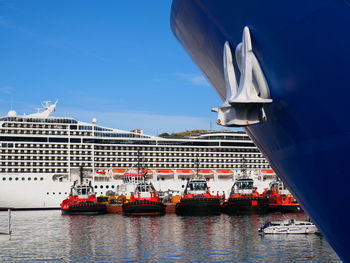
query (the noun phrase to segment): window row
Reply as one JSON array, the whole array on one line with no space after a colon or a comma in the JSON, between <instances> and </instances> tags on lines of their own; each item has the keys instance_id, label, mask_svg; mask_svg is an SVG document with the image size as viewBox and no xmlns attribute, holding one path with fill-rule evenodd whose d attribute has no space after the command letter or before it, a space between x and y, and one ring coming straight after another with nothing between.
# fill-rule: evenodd
<instances>
[{"instance_id":1,"label":"window row","mask_svg":"<svg viewBox=\"0 0 350 263\"><path fill-rule=\"evenodd\" d=\"M150 159L146 158L148 159L143 159L147 164L150 163L154 162L179 163L179 162L184 163L195 163L196 159L156 159L158 158L152 159ZM242 159L233 159L229 158L225 159L218 159L214 158L212 159L199 159L200 163L242 163ZM95 158L96 163L97 162L123 162L136 163L138 159L130 158ZM266 163L268 162L264 159L246 159L246 163Z\"/></svg>"},{"instance_id":2,"label":"window row","mask_svg":"<svg viewBox=\"0 0 350 263\"><path fill-rule=\"evenodd\" d=\"M68 134L68 132L64 131L60 131L42 130L26 130L6 129L2 129L4 130L0 130L0 133L3 134L21 134L26 135L24 134L39 135L63 135L67 136Z\"/></svg>"},{"instance_id":3,"label":"window row","mask_svg":"<svg viewBox=\"0 0 350 263\"><path fill-rule=\"evenodd\" d=\"M0 168L0 172L3 173L19 173L17 172L24 173L58 173L56 172L63 173L67 173L68 171L68 169L64 168L58 168L60 169L54 168L56 169L44 168Z\"/></svg>"},{"instance_id":4,"label":"window row","mask_svg":"<svg viewBox=\"0 0 350 263\"><path fill-rule=\"evenodd\" d=\"M58 155L61 154L65 155L68 154L68 151L52 150L46 151L48 150L1 150L0 153L2 154L6 153L4 154L43 154L47 155L50 154L54 154Z\"/></svg>"},{"instance_id":5,"label":"window row","mask_svg":"<svg viewBox=\"0 0 350 263\"><path fill-rule=\"evenodd\" d=\"M3 148L39 148L45 148L43 149L52 148L56 148L67 149L68 147L68 145L66 144L35 144L17 143L16 144L10 143L2 143L1 146Z\"/></svg>"},{"instance_id":6,"label":"window row","mask_svg":"<svg viewBox=\"0 0 350 263\"><path fill-rule=\"evenodd\" d=\"M163 153L157 152L149 152L151 153L146 153L141 156L141 158L147 157L150 156L171 157L183 156L194 157L263 157L262 154L258 153L247 154L229 153L208 153L210 152L202 153L182 153L166 152L168 153L161 152ZM97 156L134 156L138 156L139 155L135 152L104 152L96 151L95 154Z\"/></svg>"},{"instance_id":7,"label":"window row","mask_svg":"<svg viewBox=\"0 0 350 263\"><path fill-rule=\"evenodd\" d=\"M0 154L0 160L52 160L67 161L67 156L39 156L33 155L35 156L23 155L3 155L1 156Z\"/></svg>"},{"instance_id":8,"label":"window row","mask_svg":"<svg viewBox=\"0 0 350 263\"><path fill-rule=\"evenodd\" d=\"M163 163L159 164L148 164L147 167L150 168L154 169L163 168L169 168L184 169L182 168L194 169L194 165L193 163L189 164L174 164ZM241 168L241 164L207 164L203 165L203 164L199 166L201 167L199 168L212 168L216 169L229 168ZM100 164L96 163L94 167L101 169L106 169L121 168L126 169L130 167L130 164L117 164L113 163L109 164L103 163L105 164ZM264 163L266 164L248 164L247 163L246 168L252 168L261 169L263 168L270 169L270 167L268 163Z\"/></svg>"},{"instance_id":9,"label":"window row","mask_svg":"<svg viewBox=\"0 0 350 263\"><path fill-rule=\"evenodd\" d=\"M26 167L64 167L68 166L68 163L60 163L42 162L0 162L1 167L2 166L11 167L15 166Z\"/></svg>"},{"instance_id":10,"label":"window row","mask_svg":"<svg viewBox=\"0 0 350 263\"><path fill-rule=\"evenodd\" d=\"M15 178L11 177L2 177L2 181L10 181L14 180L15 181L31 181L33 178L33 181L38 181L38 180L42 181L45 179L42 177L32 177L34 178L30 177L13 177Z\"/></svg>"},{"instance_id":11,"label":"window row","mask_svg":"<svg viewBox=\"0 0 350 263\"><path fill-rule=\"evenodd\" d=\"M17 123L5 123L1 126L3 127L18 128L39 129L55 129L53 130L60 129L67 129L67 125L59 125L41 124L35 124Z\"/></svg>"},{"instance_id":12,"label":"window row","mask_svg":"<svg viewBox=\"0 0 350 263\"><path fill-rule=\"evenodd\" d=\"M118 150L123 152L126 151L134 151L137 155L137 151L141 151L140 154L142 155L146 154L147 151L153 152L157 151L164 152L226 152L230 153L235 152L259 152L259 151L256 147L242 148L222 148L218 147L210 148L202 147L198 148L186 147L160 147L156 146L152 147L148 147L116 146L106 146L96 145L95 148L96 150L107 151L105 150L113 151Z\"/></svg>"}]
</instances>

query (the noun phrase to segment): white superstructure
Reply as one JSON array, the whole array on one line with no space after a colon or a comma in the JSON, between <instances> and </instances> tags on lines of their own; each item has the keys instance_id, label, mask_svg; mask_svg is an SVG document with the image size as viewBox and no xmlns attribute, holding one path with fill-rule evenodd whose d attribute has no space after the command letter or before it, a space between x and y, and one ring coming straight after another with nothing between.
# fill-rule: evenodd
<instances>
[{"instance_id":1,"label":"white superstructure","mask_svg":"<svg viewBox=\"0 0 350 263\"><path fill-rule=\"evenodd\" d=\"M256 180L260 191L268 185L268 180L264 181L265 178L274 176L269 164L244 131L215 131L195 137L186 139L167 139L155 136L144 135L139 129L132 132L109 128L98 125L95 120L91 123L81 122L71 118L55 117L51 115L57 105L46 102L43 109L37 113L28 115L18 116L15 111L10 111L8 115L0 118L0 207L27 208L56 208L67 195L72 184L79 176L79 168L83 167L85 176L91 178L96 194L104 194L109 190L115 190L117 186L122 184L122 176L126 170L137 163L137 152L140 151L144 162L147 166L149 179L158 191L177 190L183 191L187 180L195 171L194 164L198 157L200 163L199 172L204 175L212 192L222 194L223 190L228 194L233 183L235 175L239 173L242 158L245 159L247 172Z\"/></svg>"}]
</instances>

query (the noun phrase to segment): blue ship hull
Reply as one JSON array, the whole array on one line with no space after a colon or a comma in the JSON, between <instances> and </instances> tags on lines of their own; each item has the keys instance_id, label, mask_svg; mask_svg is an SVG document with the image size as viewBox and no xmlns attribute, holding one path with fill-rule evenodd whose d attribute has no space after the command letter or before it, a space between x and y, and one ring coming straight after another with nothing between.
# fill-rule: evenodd
<instances>
[{"instance_id":1,"label":"blue ship hull","mask_svg":"<svg viewBox=\"0 0 350 263\"><path fill-rule=\"evenodd\" d=\"M223 0L219 1L209 0L174 0L172 5L171 24L173 32L214 87L223 100L225 96L225 85L223 69L223 48L226 40L234 47L241 41L244 26L249 26L252 38L253 50L263 70L269 86L273 103L264 107L267 117L267 122L247 127L247 131L258 147L265 155L276 172L287 184L289 188L320 229L342 260L350 262L348 215L350 207L347 192L350 182L348 163L350 159L350 125L349 121L350 75L349 61L350 57L350 2L338 0L331 1L321 0L295 1Z\"/></svg>"}]
</instances>

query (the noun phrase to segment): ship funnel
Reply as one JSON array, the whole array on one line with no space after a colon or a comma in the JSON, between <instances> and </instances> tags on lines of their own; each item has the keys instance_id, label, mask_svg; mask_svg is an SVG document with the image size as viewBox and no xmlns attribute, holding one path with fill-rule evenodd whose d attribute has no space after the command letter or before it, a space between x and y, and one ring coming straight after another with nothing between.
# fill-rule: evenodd
<instances>
[{"instance_id":1,"label":"ship funnel","mask_svg":"<svg viewBox=\"0 0 350 263\"><path fill-rule=\"evenodd\" d=\"M223 61L225 82L226 94L226 98L224 103L219 107L211 110L218 112L217 122L219 125L226 126L246 126L259 123L266 120L266 115L262 106L267 103L272 103L270 96L269 88L259 63L253 52L253 50L249 28L245 27L243 31L242 42L237 45L235 52L236 63L241 74L240 75L239 84L237 83L232 52L229 42L225 42L224 46Z\"/></svg>"}]
</instances>

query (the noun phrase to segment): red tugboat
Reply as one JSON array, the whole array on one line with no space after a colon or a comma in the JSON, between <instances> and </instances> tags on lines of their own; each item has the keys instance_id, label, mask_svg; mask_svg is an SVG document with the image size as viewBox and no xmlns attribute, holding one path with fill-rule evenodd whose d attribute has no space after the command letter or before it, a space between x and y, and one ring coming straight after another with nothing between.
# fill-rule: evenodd
<instances>
[{"instance_id":1,"label":"red tugboat","mask_svg":"<svg viewBox=\"0 0 350 263\"><path fill-rule=\"evenodd\" d=\"M292 213L303 212L303 210L297 201L285 186L282 181L278 180L274 181L270 184L270 190L266 191L262 194L268 198L269 198L269 210L272 212Z\"/></svg>"},{"instance_id":2,"label":"red tugboat","mask_svg":"<svg viewBox=\"0 0 350 263\"><path fill-rule=\"evenodd\" d=\"M176 205L176 214L185 216L206 215L218 215L221 213L220 204L221 199L219 195L215 196L210 194L209 188L205 179L200 177L198 173L199 165L198 158L196 162L197 166L197 172L194 178L191 178L187 183L183 196L180 200Z\"/></svg>"},{"instance_id":3,"label":"red tugboat","mask_svg":"<svg viewBox=\"0 0 350 263\"><path fill-rule=\"evenodd\" d=\"M122 210L124 215L141 216L164 215L165 211L165 205L161 202L157 193L153 185L146 180L147 176L147 170L141 167L139 153L138 151L138 160L137 171L135 174L131 174L131 172L128 172L128 176L132 176L139 179L140 182L136 185L134 192L132 193L128 202L123 203Z\"/></svg>"},{"instance_id":4,"label":"red tugboat","mask_svg":"<svg viewBox=\"0 0 350 263\"><path fill-rule=\"evenodd\" d=\"M269 209L269 199L265 196L260 195L256 190L253 179L249 178L246 173L245 164L245 160L243 159L241 171L242 171L242 176L236 180L232 187L230 195L227 201L223 204L222 209L223 212L229 214L239 214L262 213L267 213Z\"/></svg>"},{"instance_id":5,"label":"red tugboat","mask_svg":"<svg viewBox=\"0 0 350 263\"><path fill-rule=\"evenodd\" d=\"M140 183L136 186L135 193L131 195L129 202L124 203L122 207L124 215L134 215L132 216L138 215L143 216L148 215L163 215L165 212L165 206L160 200L152 184L145 181L142 183Z\"/></svg>"},{"instance_id":6,"label":"red tugboat","mask_svg":"<svg viewBox=\"0 0 350 263\"><path fill-rule=\"evenodd\" d=\"M106 205L97 202L97 199L90 181L88 185L83 182L83 172L81 167L80 172L80 184L77 184L76 180L71 188L69 197L62 201L60 205L62 214L70 214L68 215L77 214L102 214L106 213Z\"/></svg>"}]
</instances>

